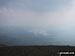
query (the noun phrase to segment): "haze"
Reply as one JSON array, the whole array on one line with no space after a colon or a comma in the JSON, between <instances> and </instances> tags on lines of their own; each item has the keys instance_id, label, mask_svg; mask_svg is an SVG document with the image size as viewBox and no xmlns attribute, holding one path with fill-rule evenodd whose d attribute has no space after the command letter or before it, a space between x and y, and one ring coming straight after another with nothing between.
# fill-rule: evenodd
<instances>
[{"instance_id":1,"label":"haze","mask_svg":"<svg viewBox=\"0 0 75 56\"><path fill-rule=\"evenodd\" d=\"M71 45L75 46L74 41L75 43L75 1L73 0L0 0L0 44L15 45Z\"/></svg>"}]
</instances>

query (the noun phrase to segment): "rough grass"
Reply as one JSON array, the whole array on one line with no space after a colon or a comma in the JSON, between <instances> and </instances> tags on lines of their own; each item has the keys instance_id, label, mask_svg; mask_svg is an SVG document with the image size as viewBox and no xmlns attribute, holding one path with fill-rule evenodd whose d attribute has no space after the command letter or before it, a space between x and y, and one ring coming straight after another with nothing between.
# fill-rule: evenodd
<instances>
[{"instance_id":1,"label":"rough grass","mask_svg":"<svg viewBox=\"0 0 75 56\"><path fill-rule=\"evenodd\" d=\"M75 47L73 46L2 46L4 47L0 47L0 56L59 56L58 53L58 52L65 51L75 51Z\"/></svg>"}]
</instances>

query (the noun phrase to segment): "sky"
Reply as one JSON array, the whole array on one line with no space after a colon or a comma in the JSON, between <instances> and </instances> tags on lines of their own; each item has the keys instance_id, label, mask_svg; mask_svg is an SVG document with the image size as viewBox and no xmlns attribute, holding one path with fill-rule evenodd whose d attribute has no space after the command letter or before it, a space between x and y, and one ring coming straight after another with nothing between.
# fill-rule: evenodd
<instances>
[{"instance_id":1,"label":"sky","mask_svg":"<svg viewBox=\"0 0 75 56\"><path fill-rule=\"evenodd\" d=\"M45 36L47 38L52 38L56 39L54 41L58 42L58 41L60 42L62 38L62 42L67 41L66 44L73 45L74 45L75 37L74 39L75 35L75 28L74 30L75 26L75 21L74 23L75 19L74 20L75 16L75 0L0 0L0 28L4 28L2 32L1 30L3 29L0 29L1 33L0 31L1 35L3 31L7 29L5 28L12 28L16 27L22 29L27 30L27 32L35 34L37 37L38 35L39 34ZM55 36L56 37L51 37L51 36ZM59 45L58 43L55 45ZM64 42L63 45L65 44ZM9 29L8 31L10 31Z\"/></svg>"}]
</instances>

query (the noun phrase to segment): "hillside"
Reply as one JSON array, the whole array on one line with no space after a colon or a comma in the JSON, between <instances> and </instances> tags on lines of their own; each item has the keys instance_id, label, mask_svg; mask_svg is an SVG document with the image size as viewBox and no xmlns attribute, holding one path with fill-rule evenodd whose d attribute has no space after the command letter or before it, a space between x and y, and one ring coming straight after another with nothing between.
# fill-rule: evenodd
<instances>
[{"instance_id":1,"label":"hillside","mask_svg":"<svg viewBox=\"0 0 75 56\"><path fill-rule=\"evenodd\" d=\"M75 47L73 46L3 46L5 47L0 47L0 56L59 56L58 52L63 52L64 51L68 52L71 51L75 51Z\"/></svg>"}]
</instances>

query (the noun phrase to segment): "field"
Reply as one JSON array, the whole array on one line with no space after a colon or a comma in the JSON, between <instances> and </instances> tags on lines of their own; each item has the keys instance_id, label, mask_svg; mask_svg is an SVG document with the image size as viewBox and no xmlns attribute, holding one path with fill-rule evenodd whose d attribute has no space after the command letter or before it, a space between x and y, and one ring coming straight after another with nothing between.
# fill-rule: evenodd
<instances>
[{"instance_id":1,"label":"field","mask_svg":"<svg viewBox=\"0 0 75 56\"><path fill-rule=\"evenodd\" d=\"M73 46L0 46L0 56L59 56L59 54L57 53L64 51L66 52L75 51L75 47Z\"/></svg>"}]
</instances>

